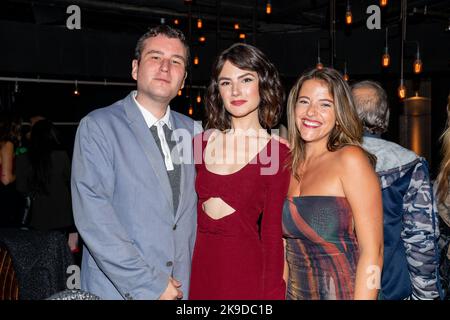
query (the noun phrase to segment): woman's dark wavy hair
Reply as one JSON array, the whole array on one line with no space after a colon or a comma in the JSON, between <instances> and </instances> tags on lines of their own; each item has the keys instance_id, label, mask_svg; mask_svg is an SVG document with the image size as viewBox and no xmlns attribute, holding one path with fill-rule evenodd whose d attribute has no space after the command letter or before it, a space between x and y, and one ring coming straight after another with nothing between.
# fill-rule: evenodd
<instances>
[{"instance_id":1,"label":"woman's dark wavy hair","mask_svg":"<svg viewBox=\"0 0 450 320\"><path fill-rule=\"evenodd\" d=\"M205 95L206 117L206 129L217 129L223 131L231 128L231 116L225 108L219 91L218 82L219 75L226 61L228 61L240 69L258 73L260 102L258 113L260 123L263 128L269 129L275 126L279 121L283 106L285 95L278 71L262 51L255 47L244 43L236 43L221 53L216 59L212 69L212 74L210 83Z\"/></svg>"},{"instance_id":2,"label":"woman's dark wavy hair","mask_svg":"<svg viewBox=\"0 0 450 320\"><path fill-rule=\"evenodd\" d=\"M54 150L62 150L62 146L58 131L51 121L45 119L36 122L32 128L30 140L29 156L30 158L32 168L32 172L30 184L33 191L46 194L48 193L48 187L50 179L50 172L52 165L51 155Z\"/></svg>"}]
</instances>

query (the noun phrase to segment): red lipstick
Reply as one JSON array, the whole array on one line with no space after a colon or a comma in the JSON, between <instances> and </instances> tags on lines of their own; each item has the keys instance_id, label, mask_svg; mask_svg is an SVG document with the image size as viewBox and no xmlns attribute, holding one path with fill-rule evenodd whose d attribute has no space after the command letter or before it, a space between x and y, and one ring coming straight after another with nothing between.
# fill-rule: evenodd
<instances>
[{"instance_id":1,"label":"red lipstick","mask_svg":"<svg viewBox=\"0 0 450 320\"><path fill-rule=\"evenodd\" d=\"M240 106L247 102L247 100L234 100L230 102L232 103L231 104L234 106Z\"/></svg>"}]
</instances>

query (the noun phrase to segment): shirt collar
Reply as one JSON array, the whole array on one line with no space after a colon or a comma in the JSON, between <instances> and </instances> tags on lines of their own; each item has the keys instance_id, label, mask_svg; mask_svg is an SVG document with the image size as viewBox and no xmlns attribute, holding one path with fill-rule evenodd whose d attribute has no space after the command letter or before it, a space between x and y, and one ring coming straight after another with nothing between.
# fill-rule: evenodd
<instances>
[{"instance_id":1,"label":"shirt collar","mask_svg":"<svg viewBox=\"0 0 450 320\"><path fill-rule=\"evenodd\" d=\"M168 105L166 111L164 115L161 119L157 119L153 114L142 106L136 99L137 92L135 89L132 93L132 97L142 114L144 118L146 123L149 128L156 124L160 122L163 124L167 125L167 126L171 131L172 129L172 125L170 119L170 105Z\"/></svg>"},{"instance_id":2,"label":"shirt collar","mask_svg":"<svg viewBox=\"0 0 450 320\"><path fill-rule=\"evenodd\" d=\"M375 133L370 133L369 131L365 130L364 129L363 136L365 137L369 137L381 139L381 134Z\"/></svg>"}]
</instances>

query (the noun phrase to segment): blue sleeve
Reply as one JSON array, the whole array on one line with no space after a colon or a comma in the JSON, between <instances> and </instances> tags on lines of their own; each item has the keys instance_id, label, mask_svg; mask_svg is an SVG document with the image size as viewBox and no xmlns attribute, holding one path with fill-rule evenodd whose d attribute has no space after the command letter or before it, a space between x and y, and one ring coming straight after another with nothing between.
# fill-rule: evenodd
<instances>
[{"instance_id":1,"label":"blue sleeve","mask_svg":"<svg viewBox=\"0 0 450 320\"><path fill-rule=\"evenodd\" d=\"M438 270L439 266L439 253L437 244L437 240L439 236L438 221L436 214L435 205L432 188L429 177L428 169L425 162L421 160L414 168L408 190L404 196L403 215L403 229L401 235L406 250L406 254L412 286L412 294L411 299L434 299L440 296L439 274Z\"/></svg>"}]
</instances>

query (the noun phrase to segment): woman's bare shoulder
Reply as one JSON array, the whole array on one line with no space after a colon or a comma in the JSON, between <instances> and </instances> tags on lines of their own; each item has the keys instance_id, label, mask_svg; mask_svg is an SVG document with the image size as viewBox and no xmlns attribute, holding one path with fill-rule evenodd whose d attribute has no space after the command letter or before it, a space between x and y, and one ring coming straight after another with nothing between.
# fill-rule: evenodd
<instances>
[{"instance_id":1,"label":"woman's bare shoulder","mask_svg":"<svg viewBox=\"0 0 450 320\"><path fill-rule=\"evenodd\" d=\"M336 151L337 159L339 166L343 168L347 168L350 170L355 169L358 167L366 167L368 164L370 167L370 161L368 157L366 152L364 151L362 147L354 145L347 145Z\"/></svg>"}]
</instances>

